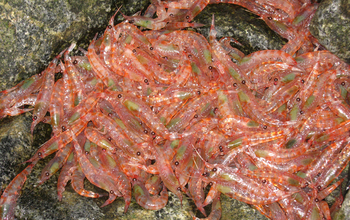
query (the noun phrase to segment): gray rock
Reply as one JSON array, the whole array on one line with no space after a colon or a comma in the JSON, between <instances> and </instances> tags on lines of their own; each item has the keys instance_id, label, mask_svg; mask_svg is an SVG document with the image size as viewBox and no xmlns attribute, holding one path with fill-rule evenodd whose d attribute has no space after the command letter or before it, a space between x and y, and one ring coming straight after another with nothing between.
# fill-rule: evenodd
<instances>
[{"instance_id":1,"label":"gray rock","mask_svg":"<svg viewBox=\"0 0 350 220\"><path fill-rule=\"evenodd\" d=\"M208 38L210 28L212 21L212 15L215 14L215 27L217 31L217 39L228 36L232 37L239 41L244 46L233 45L246 54L246 55L256 51L262 50L281 49L282 47L287 41L270 29L258 16L239 6L230 4L219 4L217 5L208 5L194 20L205 25L204 27L198 28L199 32Z\"/></svg>"},{"instance_id":2,"label":"gray rock","mask_svg":"<svg viewBox=\"0 0 350 220\"><path fill-rule=\"evenodd\" d=\"M338 56L348 63L350 63L350 40L349 36L350 32L350 6L349 1L345 0L323 0L320 4L318 9L314 16L310 25L310 33L318 39L320 43L324 46L330 51Z\"/></svg>"}]
</instances>

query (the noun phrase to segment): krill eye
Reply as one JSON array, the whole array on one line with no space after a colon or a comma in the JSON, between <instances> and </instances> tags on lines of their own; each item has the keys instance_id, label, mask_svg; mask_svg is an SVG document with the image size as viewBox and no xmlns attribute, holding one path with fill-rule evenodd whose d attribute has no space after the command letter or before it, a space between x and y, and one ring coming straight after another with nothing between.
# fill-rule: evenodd
<instances>
[{"instance_id":1,"label":"krill eye","mask_svg":"<svg viewBox=\"0 0 350 220\"><path fill-rule=\"evenodd\" d=\"M73 64L77 64L78 62L79 61L75 60L74 59Z\"/></svg>"},{"instance_id":2,"label":"krill eye","mask_svg":"<svg viewBox=\"0 0 350 220\"><path fill-rule=\"evenodd\" d=\"M111 141L113 139L110 137L108 137L108 141Z\"/></svg>"},{"instance_id":3,"label":"krill eye","mask_svg":"<svg viewBox=\"0 0 350 220\"><path fill-rule=\"evenodd\" d=\"M211 70L212 70L212 66L209 66L208 69Z\"/></svg>"},{"instance_id":4,"label":"krill eye","mask_svg":"<svg viewBox=\"0 0 350 220\"><path fill-rule=\"evenodd\" d=\"M268 17L267 16L268 20L272 20L272 17Z\"/></svg>"},{"instance_id":5,"label":"krill eye","mask_svg":"<svg viewBox=\"0 0 350 220\"><path fill-rule=\"evenodd\" d=\"M241 83L244 84L247 82L244 80L243 79Z\"/></svg>"},{"instance_id":6,"label":"krill eye","mask_svg":"<svg viewBox=\"0 0 350 220\"><path fill-rule=\"evenodd\" d=\"M112 25L108 25L108 27L107 25L108 29L112 29Z\"/></svg>"},{"instance_id":7,"label":"krill eye","mask_svg":"<svg viewBox=\"0 0 350 220\"><path fill-rule=\"evenodd\" d=\"M64 126L62 126L62 130L63 132L66 131L66 127Z\"/></svg>"},{"instance_id":8,"label":"krill eye","mask_svg":"<svg viewBox=\"0 0 350 220\"><path fill-rule=\"evenodd\" d=\"M49 176L49 172L45 172L45 176Z\"/></svg>"},{"instance_id":9,"label":"krill eye","mask_svg":"<svg viewBox=\"0 0 350 220\"><path fill-rule=\"evenodd\" d=\"M146 130L144 130L144 133L147 134L149 132Z\"/></svg>"},{"instance_id":10,"label":"krill eye","mask_svg":"<svg viewBox=\"0 0 350 220\"><path fill-rule=\"evenodd\" d=\"M277 82L278 80L278 78L274 78L274 81Z\"/></svg>"},{"instance_id":11,"label":"krill eye","mask_svg":"<svg viewBox=\"0 0 350 220\"><path fill-rule=\"evenodd\" d=\"M265 125L264 124L263 129L267 129L267 126Z\"/></svg>"},{"instance_id":12,"label":"krill eye","mask_svg":"<svg viewBox=\"0 0 350 220\"><path fill-rule=\"evenodd\" d=\"M174 166L178 166L179 164L179 162L177 160L174 164L176 165Z\"/></svg>"},{"instance_id":13,"label":"krill eye","mask_svg":"<svg viewBox=\"0 0 350 220\"><path fill-rule=\"evenodd\" d=\"M213 168L212 171L215 172L217 171L217 168Z\"/></svg>"},{"instance_id":14,"label":"krill eye","mask_svg":"<svg viewBox=\"0 0 350 220\"><path fill-rule=\"evenodd\" d=\"M141 154L141 152L137 152L137 156L140 156Z\"/></svg>"},{"instance_id":15,"label":"krill eye","mask_svg":"<svg viewBox=\"0 0 350 220\"><path fill-rule=\"evenodd\" d=\"M34 116L33 119L33 121L37 120L37 116Z\"/></svg>"},{"instance_id":16,"label":"krill eye","mask_svg":"<svg viewBox=\"0 0 350 220\"><path fill-rule=\"evenodd\" d=\"M120 98L123 96L120 94L119 93L117 97Z\"/></svg>"},{"instance_id":17,"label":"krill eye","mask_svg":"<svg viewBox=\"0 0 350 220\"><path fill-rule=\"evenodd\" d=\"M233 86L236 87L237 87L237 83L234 83Z\"/></svg>"},{"instance_id":18,"label":"krill eye","mask_svg":"<svg viewBox=\"0 0 350 220\"><path fill-rule=\"evenodd\" d=\"M345 86L345 82L342 82L341 85L344 86Z\"/></svg>"},{"instance_id":19,"label":"krill eye","mask_svg":"<svg viewBox=\"0 0 350 220\"><path fill-rule=\"evenodd\" d=\"M136 49L133 49L132 52L135 53L136 53Z\"/></svg>"},{"instance_id":20,"label":"krill eye","mask_svg":"<svg viewBox=\"0 0 350 220\"><path fill-rule=\"evenodd\" d=\"M138 179L134 178L133 177L133 181L136 181Z\"/></svg>"},{"instance_id":21,"label":"krill eye","mask_svg":"<svg viewBox=\"0 0 350 220\"><path fill-rule=\"evenodd\" d=\"M114 194L114 191L112 190L110 190L110 194Z\"/></svg>"},{"instance_id":22,"label":"krill eye","mask_svg":"<svg viewBox=\"0 0 350 220\"><path fill-rule=\"evenodd\" d=\"M298 98L295 100L299 102L299 101L302 99Z\"/></svg>"},{"instance_id":23,"label":"krill eye","mask_svg":"<svg viewBox=\"0 0 350 220\"><path fill-rule=\"evenodd\" d=\"M195 113L194 118L198 118L198 115L196 114Z\"/></svg>"},{"instance_id":24,"label":"krill eye","mask_svg":"<svg viewBox=\"0 0 350 220\"><path fill-rule=\"evenodd\" d=\"M155 135L155 131L154 133L152 130L151 135Z\"/></svg>"},{"instance_id":25,"label":"krill eye","mask_svg":"<svg viewBox=\"0 0 350 220\"><path fill-rule=\"evenodd\" d=\"M150 47L150 50L153 50L153 47Z\"/></svg>"}]
</instances>

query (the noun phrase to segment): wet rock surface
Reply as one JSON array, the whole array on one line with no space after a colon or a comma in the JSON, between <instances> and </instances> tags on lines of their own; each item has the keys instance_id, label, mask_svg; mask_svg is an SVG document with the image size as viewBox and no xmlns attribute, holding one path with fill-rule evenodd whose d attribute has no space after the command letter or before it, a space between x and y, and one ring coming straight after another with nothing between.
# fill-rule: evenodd
<instances>
[{"instance_id":1,"label":"wet rock surface","mask_svg":"<svg viewBox=\"0 0 350 220\"><path fill-rule=\"evenodd\" d=\"M131 15L147 6L148 0L137 1L127 0L120 1L106 0L99 1L75 0L41 1L37 0L25 1L0 1L0 41L1 48L0 61L0 90L12 87L22 80L43 70L54 56L67 47L74 41L81 47L85 49L95 34L104 30L110 18L119 6L123 5L122 9L123 14ZM182 205L176 196L170 195L168 204L164 209L157 211L146 210L139 206L133 199L128 211L124 215L124 200L119 198L111 204L103 208L101 206L106 198L92 199L79 196L68 184L61 203L57 197L57 174L39 187L36 183L43 168L53 156L50 156L37 164L28 179L17 204L15 215L17 219L179 219L191 219L191 212L196 212L195 205L186 196ZM199 30L204 36L208 36L212 16L215 12L215 22L218 32L218 37L231 36L240 41L245 46L240 48L243 52L247 54L253 51L265 49L279 49L286 41L267 28L265 24L254 15L239 7L221 4L209 6L194 20L207 25ZM3 190L7 185L25 166L21 163L33 156L40 145L50 138L50 126L41 123L35 130L34 137L30 134L31 112L15 117L8 117L0 121L0 186ZM222 219L267 219L247 204L222 196ZM86 181L86 188L97 192L101 191ZM123 16L119 15L115 21L121 20Z\"/></svg>"},{"instance_id":2,"label":"wet rock surface","mask_svg":"<svg viewBox=\"0 0 350 220\"><path fill-rule=\"evenodd\" d=\"M310 25L310 32L318 39L320 43L324 46L330 51L338 56L344 60L348 63L350 63L350 40L349 36L350 32L350 6L349 1L345 0L325 0L320 3L317 11L314 16Z\"/></svg>"}]
</instances>

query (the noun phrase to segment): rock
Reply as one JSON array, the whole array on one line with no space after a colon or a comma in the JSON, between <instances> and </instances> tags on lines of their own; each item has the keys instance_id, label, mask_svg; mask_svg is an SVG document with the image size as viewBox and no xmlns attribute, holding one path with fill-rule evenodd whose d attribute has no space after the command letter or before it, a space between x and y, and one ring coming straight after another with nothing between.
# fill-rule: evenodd
<instances>
[{"instance_id":1,"label":"rock","mask_svg":"<svg viewBox=\"0 0 350 220\"><path fill-rule=\"evenodd\" d=\"M320 4L314 16L310 25L310 31L319 41L328 50L335 54L345 61L345 62L350 63L350 40L349 36L350 30L350 3L346 0L323 0Z\"/></svg>"},{"instance_id":2,"label":"rock","mask_svg":"<svg viewBox=\"0 0 350 220\"><path fill-rule=\"evenodd\" d=\"M205 27L198 28L199 32L208 38L213 14L215 15L215 27L217 31L217 39L228 36L232 37L239 41L244 46L233 45L247 55L255 51L264 50L281 49L282 47L287 41L270 29L258 16L239 6L230 4L219 4L217 5L208 5L194 20L199 23L205 24Z\"/></svg>"}]
</instances>

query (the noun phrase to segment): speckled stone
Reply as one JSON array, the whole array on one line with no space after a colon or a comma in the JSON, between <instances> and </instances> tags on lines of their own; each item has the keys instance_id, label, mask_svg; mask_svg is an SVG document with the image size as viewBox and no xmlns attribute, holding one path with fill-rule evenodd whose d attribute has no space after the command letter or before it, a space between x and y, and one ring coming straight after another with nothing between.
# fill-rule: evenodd
<instances>
[{"instance_id":1,"label":"speckled stone","mask_svg":"<svg viewBox=\"0 0 350 220\"><path fill-rule=\"evenodd\" d=\"M48 0L44 1L36 0L1 0L0 5L0 74L0 90L12 87L22 80L43 70L53 57L73 42L77 42L82 48L86 48L96 32L101 32L106 28L108 21L118 7L123 5L122 9L123 14L131 15L147 6L148 0L135 1L131 0ZM133 198L128 212L124 214L124 202L121 197L108 206L100 208L106 198L92 199L80 196L68 185L63 195L62 201L58 201L56 188L58 175L56 174L39 187L36 183L43 168L53 156L50 156L37 164L27 181L17 205L15 214L17 219L82 219L187 219L191 219L191 213L196 211L193 202L186 196L181 204L177 197L170 193L169 202L164 209L157 211L146 210L139 206ZM225 36L232 36L241 42L245 46L240 49L247 54L253 51L265 49L279 49L286 41L267 28L265 24L254 15L239 7L221 4L210 6L205 9L195 20L206 25L198 31L208 37L212 14L215 13L215 21L218 32L218 38ZM0 187L3 189L26 166L21 163L33 156L40 145L50 138L50 127L41 123L35 128L34 137L30 134L31 112L15 117L8 117L0 121ZM267 219L247 204L222 196L222 219ZM102 191L86 181L85 188L100 192ZM119 21L123 18L119 14L115 21Z\"/></svg>"},{"instance_id":2,"label":"speckled stone","mask_svg":"<svg viewBox=\"0 0 350 220\"><path fill-rule=\"evenodd\" d=\"M318 9L314 16L310 25L310 33L318 39L320 43L324 46L330 51L338 56L344 60L348 63L350 63L350 37L349 39L350 31L350 2L347 0L323 0L320 4Z\"/></svg>"},{"instance_id":3,"label":"speckled stone","mask_svg":"<svg viewBox=\"0 0 350 220\"><path fill-rule=\"evenodd\" d=\"M228 36L232 37L240 42L243 46L234 45L239 49L246 54L261 50L276 49L281 49L282 47L287 41L278 35L267 26L263 20L259 19L259 17L240 6L229 4L220 4L216 5L208 5L194 20L205 25L204 27L198 28L199 32L208 38L213 13L215 16L215 27L217 31L217 39Z\"/></svg>"}]
</instances>

